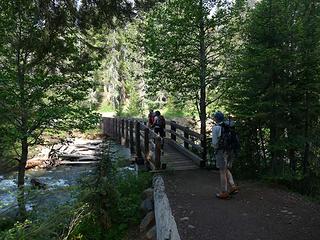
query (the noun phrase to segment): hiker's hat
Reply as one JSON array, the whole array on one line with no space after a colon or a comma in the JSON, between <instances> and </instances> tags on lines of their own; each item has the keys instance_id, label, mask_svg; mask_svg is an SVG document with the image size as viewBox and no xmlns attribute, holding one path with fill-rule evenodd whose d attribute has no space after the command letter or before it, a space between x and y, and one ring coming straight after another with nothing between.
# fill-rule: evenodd
<instances>
[{"instance_id":1,"label":"hiker's hat","mask_svg":"<svg viewBox=\"0 0 320 240\"><path fill-rule=\"evenodd\" d=\"M218 111L216 112L215 112L213 116L214 116L215 119L219 122L225 121L224 120L224 114L222 112Z\"/></svg>"}]
</instances>

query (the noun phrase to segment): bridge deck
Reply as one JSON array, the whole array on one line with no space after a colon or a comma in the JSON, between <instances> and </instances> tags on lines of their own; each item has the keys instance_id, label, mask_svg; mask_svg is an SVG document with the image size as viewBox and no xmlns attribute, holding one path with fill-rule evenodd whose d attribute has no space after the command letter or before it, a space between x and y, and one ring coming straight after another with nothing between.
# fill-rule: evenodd
<instances>
[{"instance_id":1,"label":"bridge deck","mask_svg":"<svg viewBox=\"0 0 320 240\"><path fill-rule=\"evenodd\" d=\"M191 158L180 152L175 148L169 144L165 142L164 149L164 153L161 157L161 162L167 164L167 169L170 170L187 170L198 169L199 167L193 162Z\"/></svg>"}]
</instances>

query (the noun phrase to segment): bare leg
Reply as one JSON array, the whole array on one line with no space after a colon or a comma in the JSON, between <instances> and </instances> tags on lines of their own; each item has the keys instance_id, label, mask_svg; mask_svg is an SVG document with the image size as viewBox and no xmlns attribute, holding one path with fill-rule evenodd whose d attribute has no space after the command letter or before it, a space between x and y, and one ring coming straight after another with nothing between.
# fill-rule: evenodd
<instances>
[{"instance_id":1,"label":"bare leg","mask_svg":"<svg viewBox=\"0 0 320 240\"><path fill-rule=\"evenodd\" d=\"M229 184L233 187L235 186L234 180L232 175L229 169L227 169L226 172L227 179Z\"/></svg>"}]
</instances>

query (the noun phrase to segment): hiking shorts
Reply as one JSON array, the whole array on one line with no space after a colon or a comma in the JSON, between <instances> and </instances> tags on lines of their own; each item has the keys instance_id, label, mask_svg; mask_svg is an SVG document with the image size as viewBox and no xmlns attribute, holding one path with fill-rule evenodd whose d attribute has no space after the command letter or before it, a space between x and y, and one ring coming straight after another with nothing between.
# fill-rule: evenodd
<instances>
[{"instance_id":1,"label":"hiking shorts","mask_svg":"<svg viewBox=\"0 0 320 240\"><path fill-rule=\"evenodd\" d=\"M215 156L216 163L216 167L222 170L229 168L230 169L232 168L232 164L234 159L234 153L232 152L226 152L222 150L216 150L215 154L214 158Z\"/></svg>"}]
</instances>

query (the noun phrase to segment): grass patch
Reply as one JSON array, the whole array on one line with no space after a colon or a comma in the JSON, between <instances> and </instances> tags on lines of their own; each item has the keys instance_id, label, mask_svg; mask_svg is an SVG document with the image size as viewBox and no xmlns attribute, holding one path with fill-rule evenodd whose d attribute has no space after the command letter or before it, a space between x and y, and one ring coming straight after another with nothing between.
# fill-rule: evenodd
<instances>
[{"instance_id":1,"label":"grass patch","mask_svg":"<svg viewBox=\"0 0 320 240\"><path fill-rule=\"evenodd\" d=\"M111 103L105 101L101 103L98 109L98 112L115 112L115 110Z\"/></svg>"}]
</instances>

